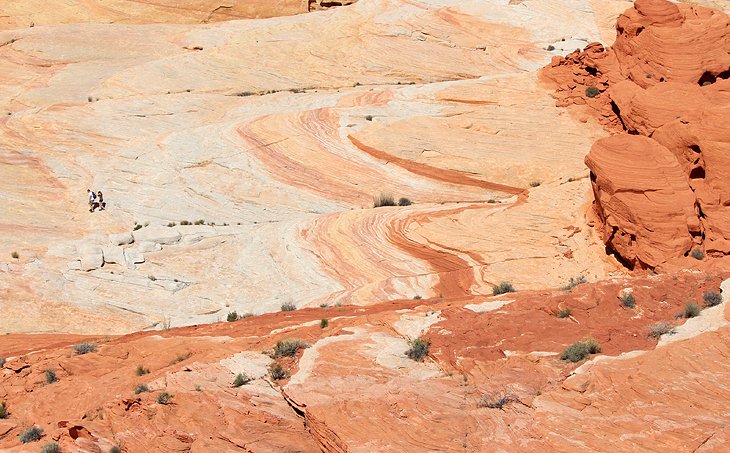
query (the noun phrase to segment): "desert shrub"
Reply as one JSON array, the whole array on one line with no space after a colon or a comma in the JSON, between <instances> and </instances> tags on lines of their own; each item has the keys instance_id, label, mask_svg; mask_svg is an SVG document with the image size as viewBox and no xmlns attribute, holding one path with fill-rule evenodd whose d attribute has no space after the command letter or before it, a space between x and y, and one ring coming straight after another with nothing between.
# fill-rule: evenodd
<instances>
[{"instance_id":1,"label":"desert shrub","mask_svg":"<svg viewBox=\"0 0 730 453\"><path fill-rule=\"evenodd\" d=\"M239 318L239 317L236 311L231 311L233 312L229 312L226 319L229 322L233 322L238 320Z\"/></svg>"},{"instance_id":2,"label":"desert shrub","mask_svg":"<svg viewBox=\"0 0 730 453\"><path fill-rule=\"evenodd\" d=\"M588 339L577 342L569 346L561 353L560 358L567 361L574 362L578 362L588 357L592 354L595 354L601 351L600 345L593 339Z\"/></svg>"},{"instance_id":3,"label":"desert shrub","mask_svg":"<svg viewBox=\"0 0 730 453\"><path fill-rule=\"evenodd\" d=\"M134 392L134 394L138 394L151 391L150 390L149 387L145 384L139 384L135 387Z\"/></svg>"},{"instance_id":4,"label":"desert shrub","mask_svg":"<svg viewBox=\"0 0 730 453\"><path fill-rule=\"evenodd\" d=\"M515 289L511 283L505 281L500 283L493 288L493 295L499 295L501 294L515 292Z\"/></svg>"},{"instance_id":5,"label":"desert shrub","mask_svg":"<svg viewBox=\"0 0 730 453\"><path fill-rule=\"evenodd\" d=\"M202 219L200 219L196 221L193 223L196 225L202 225L206 222Z\"/></svg>"},{"instance_id":6,"label":"desert shrub","mask_svg":"<svg viewBox=\"0 0 730 453\"><path fill-rule=\"evenodd\" d=\"M688 303L685 305L684 316L686 318L692 318L700 315L701 308L696 304L694 303Z\"/></svg>"},{"instance_id":7,"label":"desert shrub","mask_svg":"<svg viewBox=\"0 0 730 453\"><path fill-rule=\"evenodd\" d=\"M323 329L327 327L328 327L329 323L328 319L323 318L323 319L320 320L320 327Z\"/></svg>"},{"instance_id":8,"label":"desert shrub","mask_svg":"<svg viewBox=\"0 0 730 453\"><path fill-rule=\"evenodd\" d=\"M590 86L586 88L585 92L586 96L592 98L598 96L601 92L601 90L594 86Z\"/></svg>"},{"instance_id":9,"label":"desert shrub","mask_svg":"<svg viewBox=\"0 0 730 453\"><path fill-rule=\"evenodd\" d=\"M23 443L27 443L37 441L42 437L43 433L43 429L38 427L34 426L22 432L19 436L19 440Z\"/></svg>"},{"instance_id":10,"label":"desert shrub","mask_svg":"<svg viewBox=\"0 0 730 453\"><path fill-rule=\"evenodd\" d=\"M280 380L285 379L289 377L289 372L284 369L281 365L277 363L271 366L269 370L270 375L273 380Z\"/></svg>"},{"instance_id":11,"label":"desert shrub","mask_svg":"<svg viewBox=\"0 0 730 453\"><path fill-rule=\"evenodd\" d=\"M0 404L0 419L7 419L9 415L7 408L6 401L3 400Z\"/></svg>"},{"instance_id":12,"label":"desert shrub","mask_svg":"<svg viewBox=\"0 0 730 453\"><path fill-rule=\"evenodd\" d=\"M11 257L14 259L18 259L19 257L19 255L17 251L15 251L11 253Z\"/></svg>"},{"instance_id":13,"label":"desert shrub","mask_svg":"<svg viewBox=\"0 0 730 453\"><path fill-rule=\"evenodd\" d=\"M399 199L398 204L400 206L408 206L412 205L412 203L410 199L403 197Z\"/></svg>"},{"instance_id":14,"label":"desert shrub","mask_svg":"<svg viewBox=\"0 0 730 453\"><path fill-rule=\"evenodd\" d=\"M393 196L394 195L381 193L378 197L374 199L373 206L375 208L385 206L396 206L396 202Z\"/></svg>"},{"instance_id":15,"label":"desert shrub","mask_svg":"<svg viewBox=\"0 0 730 453\"><path fill-rule=\"evenodd\" d=\"M184 220L180 222L180 225L185 226L191 225L191 222L187 220Z\"/></svg>"},{"instance_id":16,"label":"desert shrub","mask_svg":"<svg viewBox=\"0 0 730 453\"><path fill-rule=\"evenodd\" d=\"M42 446L40 453L60 453L61 449L58 443L54 442L49 442Z\"/></svg>"},{"instance_id":17,"label":"desert shrub","mask_svg":"<svg viewBox=\"0 0 730 453\"><path fill-rule=\"evenodd\" d=\"M561 288L562 290L567 291L571 290L578 286L582 284L587 283L585 276L581 275L577 277L572 277L570 278L568 283L562 287Z\"/></svg>"},{"instance_id":18,"label":"desert shrub","mask_svg":"<svg viewBox=\"0 0 730 453\"><path fill-rule=\"evenodd\" d=\"M541 185L541 182L539 181L533 181L529 183L530 187L537 187Z\"/></svg>"},{"instance_id":19,"label":"desert shrub","mask_svg":"<svg viewBox=\"0 0 730 453\"><path fill-rule=\"evenodd\" d=\"M174 364L179 363L186 360L192 356L192 352L188 352L184 354L178 354L174 360L172 362L171 360L171 365Z\"/></svg>"},{"instance_id":20,"label":"desert shrub","mask_svg":"<svg viewBox=\"0 0 730 453\"><path fill-rule=\"evenodd\" d=\"M410 348L405 352L406 356L413 360L421 362L428 354L431 342L430 339L415 338L417 339L412 340L409 342Z\"/></svg>"},{"instance_id":21,"label":"desert shrub","mask_svg":"<svg viewBox=\"0 0 730 453\"><path fill-rule=\"evenodd\" d=\"M85 343L87 342L79 344L73 346L72 349L73 348L77 355L83 355L88 353L95 352L97 351L97 347L95 344L91 343Z\"/></svg>"},{"instance_id":22,"label":"desert shrub","mask_svg":"<svg viewBox=\"0 0 730 453\"><path fill-rule=\"evenodd\" d=\"M135 371L136 375L139 376L149 374L150 370L146 368L141 365L138 365Z\"/></svg>"},{"instance_id":23,"label":"desert shrub","mask_svg":"<svg viewBox=\"0 0 730 453\"><path fill-rule=\"evenodd\" d=\"M143 226L139 224L135 224L134 228L132 229L135 231L136 231L142 228Z\"/></svg>"},{"instance_id":24,"label":"desert shrub","mask_svg":"<svg viewBox=\"0 0 730 453\"><path fill-rule=\"evenodd\" d=\"M421 300L422 298L422 296L418 295L417 295L413 297L413 300Z\"/></svg>"},{"instance_id":25,"label":"desert shrub","mask_svg":"<svg viewBox=\"0 0 730 453\"><path fill-rule=\"evenodd\" d=\"M690 256L698 260L702 260L705 256L704 252L700 249L696 248L690 252Z\"/></svg>"},{"instance_id":26,"label":"desert shrub","mask_svg":"<svg viewBox=\"0 0 730 453\"><path fill-rule=\"evenodd\" d=\"M244 373L240 373L236 375L236 376L233 383L233 387L240 387L240 386L248 384L252 379Z\"/></svg>"},{"instance_id":27,"label":"desert shrub","mask_svg":"<svg viewBox=\"0 0 730 453\"><path fill-rule=\"evenodd\" d=\"M175 222L170 222L166 225L169 227L173 227L177 225Z\"/></svg>"},{"instance_id":28,"label":"desert shrub","mask_svg":"<svg viewBox=\"0 0 730 453\"><path fill-rule=\"evenodd\" d=\"M478 403L478 407L483 408L502 409L506 404L517 399L515 395L510 394L502 392L495 394L484 394Z\"/></svg>"},{"instance_id":29,"label":"desert shrub","mask_svg":"<svg viewBox=\"0 0 730 453\"><path fill-rule=\"evenodd\" d=\"M54 370L48 369L46 370L45 371L45 379L47 384L51 384L58 381L57 375L56 374Z\"/></svg>"},{"instance_id":30,"label":"desert shrub","mask_svg":"<svg viewBox=\"0 0 730 453\"><path fill-rule=\"evenodd\" d=\"M620 297L620 301L623 306L629 308L634 308L636 305L635 296L631 293L626 293Z\"/></svg>"},{"instance_id":31,"label":"desert shrub","mask_svg":"<svg viewBox=\"0 0 730 453\"><path fill-rule=\"evenodd\" d=\"M718 305L722 302L722 298L721 294L715 291L706 291L703 296L705 306L710 307Z\"/></svg>"},{"instance_id":32,"label":"desert shrub","mask_svg":"<svg viewBox=\"0 0 730 453\"><path fill-rule=\"evenodd\" d=\"M243 319L251 317L255 316L254 315L253 313L248 312L239 316L239 319Z\"/></svg>"},{"instance_id":33,"label":"desert shrub","mask_svg":"<svg viewBox=\"0 0 730 453\"><path fill-rule=\"evenodd\" d=\"M284 357L282 356L292 357L296 354L299 349L303 349L308 347L308 345L302 341L298 339L285 339L287 340L278 341L274 349L274 357Z\"/></svg>"},{"instance_id":34,"label":"desert shrub","mask_svg":"<svg viewBox=\"0 0 730 453\"><path fill-rule=\"evenodd\" d=\"M0 356L0 368L4 367L4 366L6 362L6 358L4 356Z\"/></svg>"},{"instance_id":35,"label":"desert shrub","mask_svg":"<svg viewBox=\"0 0 730 453\"><path fill-rule=\"evenodd\" d=\"M117 445L110 447L109 453L122 453L121 447Z\"/></svg>"},{"instance_id":36,"label":"desert shrub","mask_svg":"<svg viewBox=\"0 0 730 453\"><path fill-rule=\"evenodd\" d=\"M172 398L174 396L166 392L163 392L156 396L156 401L158 404L165 405L169 404L169 403Z\"/></svg>"},{"instance_id":37,"label":"desert shrub","mask_svg":"<svg viewBox=\"0 0 730 453\"><path fill-rule=\"evenodd\" d=\"M548 45L546 49L548 51L554 51L555 49L556 48L552 45Z\"/></svg>"},{"instance_id":38,"label":"desert shrub","mask_svg":"<svg viewBox=\"0 0 730 453\"><path fill-rule=\"evenodd\" d=\"M489 199L487 202L487 203L492 204L496 203L496 200L494 199Z\"/></svg>"},{"instance_id":39,"label":"desert shrub","mask_svg":"<svg viewBox=\"0 0 730 453\"><path fill-rule=\"evenodd\" d=\"M571 310L568 308L563 308L559 310L556 315L559 318L568 318L571 314Z\"/></svg>"},{"instance_id":40,"label":"desert shrub","mask_svg":"<svg viewBox=\"0 0 730 453\"><path fill-rule=\"evenodd\" d=\"M365 118L367 121L371 121L373 120L373 116L371 115L366 115Z\"/></svg>"},{"instance_id":41,"label":"desert shrub","mask_svg":"<svg viewBox=\"0 0 730 453\"><path fill-rule=\"evenodd\" d=\"M282 312L284 312L293 311L297 309L296 305L292 302L287 302L283 304L280 306Z\"/></svg>"},{"instance_id":42,"label":"desert shrub","mask_svg":"<svg viewBox=\"0 0 730 453\"><path fill-rule=\"evenodd\" d=\"M667 334L672 334L676 332L673 325L667 322L658 322L647 327L649 331L648 337L657 339L661 337L662 335Z\"/></svg>"}]
</instances>

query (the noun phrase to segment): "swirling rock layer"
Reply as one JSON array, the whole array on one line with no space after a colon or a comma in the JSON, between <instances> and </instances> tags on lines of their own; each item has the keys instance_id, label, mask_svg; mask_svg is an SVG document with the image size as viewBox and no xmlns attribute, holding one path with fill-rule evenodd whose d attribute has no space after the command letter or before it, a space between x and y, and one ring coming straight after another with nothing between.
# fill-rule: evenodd
<instances>
[{"instance_id":1,"label":"swirling rock layer","mask_svg":"<svg viewBox=\"0 0 730 453\"><path fill-rule=\"evenodd\" d=\"M559 105L585 104L609 130L621 135L597 141L585 161L590 169L600 230L607 246L631 266L655 267L684 256L696 247L713 256L730 254L728 223L730 219L730 130L726 127L730 114L730 19L722 12L701 7L670 3L663 0L638 0L617 20L617 41L607 50L597 42L564 58L556 58L544 74L557 82Z\"/></svg>"}]
</instances>

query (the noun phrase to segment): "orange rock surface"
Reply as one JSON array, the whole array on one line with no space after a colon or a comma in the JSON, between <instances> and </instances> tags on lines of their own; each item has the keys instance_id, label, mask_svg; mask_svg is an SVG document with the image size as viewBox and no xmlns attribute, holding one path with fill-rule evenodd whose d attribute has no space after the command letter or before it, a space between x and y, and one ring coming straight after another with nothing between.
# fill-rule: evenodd
<instances>
[{"instance_id":1,"label":"orange rock surface","mask_svg":"<svg viewBox=\"0 0 730 453\"><path fill-rule=\"evenodd\" d=\"M591 175L600 230L606 244L631 266L655 268L698 248L715 257L730 253L730 236L728 229L730 218L730 130L726 126L730 116L730 19L722 12L701 7L670 3L664 0L638 0L617 20L617 41L607 50L597 42L564 58L556 58L543 74L558 84L558 105L585 104L609 130L620 135L597 141L586 159Z\"/></svg>"}]
</instances>

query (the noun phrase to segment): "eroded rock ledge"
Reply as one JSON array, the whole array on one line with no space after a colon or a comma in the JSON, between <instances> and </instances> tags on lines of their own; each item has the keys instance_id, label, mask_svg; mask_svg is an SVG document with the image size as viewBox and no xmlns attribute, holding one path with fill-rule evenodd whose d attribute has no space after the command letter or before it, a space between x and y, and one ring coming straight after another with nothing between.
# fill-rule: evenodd
<instances>
[{"instance_id":1,"label":"eroded rock ledge","mask_svg":"<svg viewBox=\"0 0 730 453\"><path fill-rule=\"evenodd\" d=\"M595 198L594 205L603 239L609 249L616 252L630 267L653 268L674 259L686 256L695 248L713 256L730 254L730 130L727 126L730 115L730 43L728 16L721 12L697 6L674 4L664 0L639 0L617 20L617 40L609 50L596 42L565 57L556 57L542 74L557 83L556 99L559 106L582 105L597 116L602 125L617 134L597 141L585 160L590 170Z\"/></svg>"}]
</instances>

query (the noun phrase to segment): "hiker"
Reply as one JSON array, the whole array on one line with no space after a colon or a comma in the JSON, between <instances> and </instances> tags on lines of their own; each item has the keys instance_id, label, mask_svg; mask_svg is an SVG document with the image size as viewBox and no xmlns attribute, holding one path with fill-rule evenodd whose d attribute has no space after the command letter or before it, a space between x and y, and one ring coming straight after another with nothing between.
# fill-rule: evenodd
<instances>
[{"instance_id":1,"label":"hiker","mask_svg":"<svg viewBox=\"0 0 730 453\"><path fill-rule=\"evenodd\" d=\"M106 205L104 201L103 200L103 195L101 191L99 190L97 193L97 199L98 205L100 210L104 210Z\"/></svg>"},{"instance_id":2,"label":"hiker","mask_svg":"<svg viewBox=\"0 0 730 453\"><path fill-rule=\"evenodd\" d=\"M95 203L97 196L91 189L87 189L89 209L89 212L94 212L95 207Z\"/></svg>"}]
</instances>

